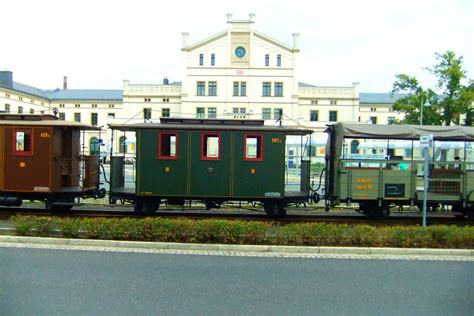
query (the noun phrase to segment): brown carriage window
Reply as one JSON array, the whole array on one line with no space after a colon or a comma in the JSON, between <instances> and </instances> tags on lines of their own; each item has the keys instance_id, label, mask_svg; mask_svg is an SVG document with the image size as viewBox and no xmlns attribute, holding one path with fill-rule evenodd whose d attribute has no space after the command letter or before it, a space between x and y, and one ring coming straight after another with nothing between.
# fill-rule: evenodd
<instances>
[{"instance_id":1,"label":"brown carriage window","mask_svg":"<svg viewBox=\"0 0 474 316\"><path fill-rule=\"evenodd\" d=\"M178 155L178 136L176 132L160 132L159 135L158 148L159 146L159 154L158 152L159 159L177 159Z\"/></svg>"},{"instance_id":2,"label":"brown carriage window","mask_svg":"<svg viewBox=\"0 0 474 316\"><path fill-rule=\"evenodd\" d=\"M14 129L14 154L17 155L31 155L32 153L33 142L32 135L32 130L30 129Z\"/></svg>"},{"instance_id":3,"label":"brown carriage window","mask_svg":"<svg viewBox=\"0 0 474 316\"><path fill-rule=\"evenodd\" d=\"M246 134L244 137L245 141L244 142L244 160L259 161L263 160L263 135L255 134Z\"/></svg>"},{"instance_id":4,"label":"brown carriage window","mask_svg":"<svg viewBox=\"0 0 474 316\"><path fill-rule=\"evenodd\" d=\"M218 133L204 133L202 134L201 159L204 160L219 160L220 158L220 134Z\"/></svg>"}]
</instances>

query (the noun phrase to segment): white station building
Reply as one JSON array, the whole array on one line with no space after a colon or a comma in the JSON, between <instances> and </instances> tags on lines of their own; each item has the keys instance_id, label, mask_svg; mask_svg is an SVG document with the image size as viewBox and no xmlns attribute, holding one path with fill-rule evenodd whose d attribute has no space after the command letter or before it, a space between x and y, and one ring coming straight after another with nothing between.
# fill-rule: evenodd
<instances>
[{"instance_id":1,"label":"white station building","mask_svg":"<svg viewBox=\"0 0 474 316\"><path fill-rule=\"evenodd\" d=\"M264 119L266 124L274 124L281 117L283 125L301 125L321 132L327 124L338 121L359 122L377 124L390 124L393 120L403 118L403 114L392 111L391 106L400 95L391 96L387 93L360 93L358 81L348 86L320 86L298 82L298 71L302 66L298 63L300 34L292 33L293 40L291 44L281 42L255 30L255 15L250 14L248 19L238 20L227 14L227 28L223 31L196 43L188 43L189 33L182 33L183 78L181 82L171 82L166 78L155 84L132 83L128 80L123 80L123 90L75 90L67 88L67 77L64 77L63 89L43 90L13 81L12 71L0 71L0 110L6 113L49 114L56 108L60 119L83 122L104 127L100 136L95 132L90 132L84 141L87 152L107 151L110 147L107 127L108 123L158 122L160 117L170 117ZM134 140L118 137L113 147L122 152L134 152ZM103 141L103 146L99 146L99 136Z\"/></svg>"}]
</instances>

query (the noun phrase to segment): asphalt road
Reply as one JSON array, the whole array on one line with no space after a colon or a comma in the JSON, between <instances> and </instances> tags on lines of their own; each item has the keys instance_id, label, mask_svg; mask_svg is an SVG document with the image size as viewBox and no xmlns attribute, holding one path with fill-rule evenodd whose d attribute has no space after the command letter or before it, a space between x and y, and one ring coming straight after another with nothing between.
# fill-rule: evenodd
<instances>
[{"instance_id":1,"label":"asphalt road","mask_svg":"<svg viewBox=\"0 0 474 316\"><path fill-rule=\"evenodd\" d=\"M470 262L387 260L274 258L238 257L100 252L33 249L0 248L0 315L174 315L178 314L209 315L238 315L245 314L268 315L471 315L474 308L474 264Z\"/></svg>"}]
</instances>

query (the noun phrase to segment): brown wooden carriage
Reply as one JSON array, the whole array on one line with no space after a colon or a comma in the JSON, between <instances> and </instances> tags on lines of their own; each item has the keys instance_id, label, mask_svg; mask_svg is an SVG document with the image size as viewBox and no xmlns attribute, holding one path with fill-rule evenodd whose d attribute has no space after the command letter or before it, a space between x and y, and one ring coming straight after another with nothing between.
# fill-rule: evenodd
<instances>
[{"instance_id":1,"label":"brown wooden carriage","mask_svg":"<svg viewBox=\"0 0 474 316\"><path fill-rule=\"evenodd\" d=\"M76 198L83 197L94 197L106 194L103 190L99 190L99 155L84 155L84 145L81 142L81 134L87 131L100 130L100 128L77 122L62 121L51 115L28 115L0 114L0 205L9 206L20 206L23 200L37 200L44 201L48 210L67 210L76 204Z\"/></svg>"}]
</instances>

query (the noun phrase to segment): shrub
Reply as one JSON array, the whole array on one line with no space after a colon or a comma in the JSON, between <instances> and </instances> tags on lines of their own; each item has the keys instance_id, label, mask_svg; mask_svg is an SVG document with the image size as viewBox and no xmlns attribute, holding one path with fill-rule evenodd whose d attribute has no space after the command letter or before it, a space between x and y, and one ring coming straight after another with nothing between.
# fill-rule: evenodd
<instances>
[{"instance_id":1,"label":"shrub","mask_svg":"<svg viewBox=\"0 0 474 316\"><path fill-rule=\"evenodd\" d=\"M344 246L389 247L474 248L474 227L442 226L430 226L426 228L415 226L379 227L364 225L343 225L319 223L296 223L281 225L275 222L261 221L219 220L204 220L153 218L136 219L130 218L113 219L99 218L63 218L24 216L19 215L11 217L18 235L29 236L57 236L71 238L78 238L175 242L210 243L245 244L305 245L312 246Z\"/></svg>"}]
</instances>

